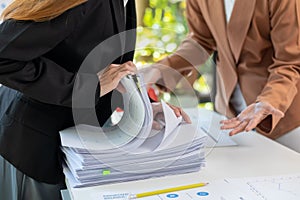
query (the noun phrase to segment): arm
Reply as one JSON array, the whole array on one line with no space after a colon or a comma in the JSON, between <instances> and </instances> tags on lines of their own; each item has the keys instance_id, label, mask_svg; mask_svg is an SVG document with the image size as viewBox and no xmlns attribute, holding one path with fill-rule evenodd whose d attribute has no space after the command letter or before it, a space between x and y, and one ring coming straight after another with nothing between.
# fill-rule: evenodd
<instances>
[{"instance_id":1,"label":"arm","mask_svg":"<svg viewBox=\"0 0 300 200\"><path fill-rule=\"evenodd\" d=\"M68 11L54 20L39 23L35 23L30 21L22 21L8 20L3 22L0 26L0 83L9 87L17 90L32 98L46 103L69 106L71 105L71 98L75 74L67 71L62 67L50 60L44 57L43 55L52 49L69 35L75 27L77 17L75 12Z\"/></svg>"},{"instance_id":2,"label":"arm","mask_svg":"<svg viewBox=\"0 0 300 200\"><path fill-rule=\"evenodd\" d=\"M245 130L248 131L256 127L261 132L267 134L272 132L291 104L297 92L297 85L299 80L300 64L299 30L299 13L296 8L300 8L298 0L270 0L269 2L271 31L270 34L274 50L273 64L267 68L270 73L268 80L262 92L257 98L256 103L250 105L236 118L223 121L225 129L230 128L235 129L229 134L233 135Z\"/></svg>"},{"instance_id":3,"label":"arm","mask_svg":"<svg viewBox=\"0 0 300 200\"><path fill-rule=\"evenodd\" d=\"M170 89L173 89L178 81L182 77L181 73L188 70L196 70L199 65L203 64L216 49L216 45L213 37L203 17L197 1L195 0L187 0L187 18L189 26L189 34L186 39L182 41L178 49L172 55L168 56L152 66L150 70L146 70L147 74L151 73L145 81L149 83L154 83L158 81L159 84L165 86Z\"/></svg>"},{"instance_id":4,"label":"arm","mask_svg":"<svg viewBox=\"0 0 300 200\"><path fill-rule=\"evenodd\" d=\"M189 34L187 38L183 40L181 44L175 53L168 57L169 61L172 65L172 67L176 69L183 68L189 66L193 66L195 67L204 63L208 58L216 49L216 44L208 26L202 14L198 1L194 0L187 0L187 17L189 28Z\"/></svg>"},{"instance_id":5,"label":"arm","mask_svg":"<svg viewBox=\"0 0 300 200\"><path fill-rule=\"evenodd\" d=\"M287 111L298 91L296 86L299 80L300 64L299 23L297 17L299 18L300 13L298 13L296 9L299 5L299 1L295 0L271 0L269 4L270 10L271 38L274 48L274 58L273 56L274 63L269 68L270 75L267 83L262 92L257 98L257 102L269 102L274 108L279 110L284 113ZM258 129L262 132L268 133L272 131L282 117L275 115L270 115L258 125ZM272 123L267 123L268 120Z\"/></svg>"}]
</instances>

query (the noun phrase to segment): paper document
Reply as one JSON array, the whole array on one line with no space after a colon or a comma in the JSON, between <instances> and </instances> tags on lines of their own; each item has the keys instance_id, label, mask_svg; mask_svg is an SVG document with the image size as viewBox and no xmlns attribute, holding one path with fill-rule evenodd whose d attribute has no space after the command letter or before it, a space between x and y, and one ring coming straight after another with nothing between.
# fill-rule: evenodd
<instances>
[{"instance_id":1,"label":"paper document","mask_svg":"<svg viewBox=\"0 0 300 200\"><path fill-rule=\"evenodd\" d=\"M244 178L238 179L228 179L229 183L236 188L244 191L244 199L247 200L300 200L300 174L294 174L292 175L273 176L263 177Z\"/></svg>"},{"instance_id":2,"label":"paper document","mask_svg":"<svg viewBox=\"0 0 300 200\"><path fill-rule=\"evenodd\" d=\"M168 200L172 199L181 200L250 200L300 200L300 174L294 174L292 175L273 176L263 177L257 177L234 179L228 179L213 181L207 185L203 187L193 189L185 190L152 196L138 199L143 200ZM97 193L93 194L93 199L106 200L110 199L119 200L127 200L127 198L131 194L127 191L121 192L110 192ZM121 198L121 193L123 195Z\"/></svg>"},{"instance_id":3,"label":"paper document","mask_svg":"<svg viewBox=\"0 0 300 200\"><path fill-rule=\"evenodd\" d=\"M204 121L200 122L200 129L201 129L206 133L208 137L206 145L206 147L220 147L231 146L235 146L238 144L234 141L233 141L229 135L229 131L227 130L221 130L219 120L215 120L211 121Z\"/></svg>"},{"instance_id":4,"label":"paper document","mask_svg":"<svg viewBox=\"0 0 300 200\"><path fill-rule=\"evenodd\" d=\"M120 119L117 123L107 122L103 128L83 124L60 131L62 150L66 156L65 159L64 172L71 187L85 187L97 185L136 180L169 175L188 173L198 171L204 166L205 155L203 150L206 140L206 136L204 131L198 129L192 124L188 124L182 123L182 117L177 117L172 109L164 102L162 102L162 109L164 116L164 128L158 131L152 130L153 118L153 110L146 89L143 78L137 75L123 78L121 82L126 91L123 96L124 111Z\"/></svg>"},{"instance_id":5,"label":"paper document","mask_svg":"<svg viewBox=\"0 0 300 200\"><path fill-rule=\"evenodd\" d=\"M220 127L220 121L226 119L224 116L215 113L209 112L205 112L205 109L201 109L203 110L201 116L198 108L189 108L184 110L186 111L186 112L190 117L194 125L195 124L196 125L198 129L200 129L206 133L208 137L207 138L206 147L219 147L232 146L236 146L237 144L229 135L229 130L221 130Z\"/></svg>"},{"instance_id":6,"label":"paper document","mask_svg":"<svg viewBox=\"0 0 300 200\"><path fill-rule=\"evenodd\" d=\"M137 200L169 200L173 199L180 200L251 200L249 199L243 199L243 191L236 190L234 187L225 180L218 180L210 182L207 186L191 189L175 192L168 193L141 198ZM130 193L128 192L118 192L120 193L109 191L111 192L106 192L95 194L93 194L92 199L103 200L128 200ZM164 188L159 188L162 189Z\"/></svg>"}]
</instances>

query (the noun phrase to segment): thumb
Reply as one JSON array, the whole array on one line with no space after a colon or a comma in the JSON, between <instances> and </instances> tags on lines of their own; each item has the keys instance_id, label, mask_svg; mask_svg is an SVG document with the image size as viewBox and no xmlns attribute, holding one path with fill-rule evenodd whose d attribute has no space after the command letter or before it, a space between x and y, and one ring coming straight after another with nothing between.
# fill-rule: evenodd
<instances>
[{"instance_id":1,"label":"thumb","mask_svg":"<svg viewBox=\"0 0 300 200\"><path fill-rule=\"evenodd\" d=\"M156 130L159 130L163 128L161 124L159 122L155 121L153 121L152 128Z\"/></svg>"}]
</instances>

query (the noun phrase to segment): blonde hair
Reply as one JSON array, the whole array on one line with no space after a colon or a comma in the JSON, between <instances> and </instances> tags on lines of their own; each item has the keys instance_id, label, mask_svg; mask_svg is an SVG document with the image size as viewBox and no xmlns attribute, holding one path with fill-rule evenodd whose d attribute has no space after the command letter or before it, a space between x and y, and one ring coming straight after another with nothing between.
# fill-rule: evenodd
<instances>
[{"instance_id":1,"label":"blonde hair","mask_svg":"<svg viewBox=\"0 0 300 200\"><path fill-rule=\"evenodd\" d=\"M83 3L87 1L88 0L13 0L13 1L4 11L1 16L3 20L11 19L20 20L30 20L38 22L50 20L60 15L66 11L67 10Z\"/></svg>"}]
</instances>

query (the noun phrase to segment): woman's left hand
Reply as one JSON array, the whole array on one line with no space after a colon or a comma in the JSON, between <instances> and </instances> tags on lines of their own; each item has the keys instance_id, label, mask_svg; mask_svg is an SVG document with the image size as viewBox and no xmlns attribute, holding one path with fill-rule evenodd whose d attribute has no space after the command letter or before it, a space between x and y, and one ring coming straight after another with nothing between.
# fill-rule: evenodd
<instances>
[{"instance_id":1,"label":"woman's left hand","mask_svg":"<svg viewBox=\"0 0 300 200\"><path fill-rule=\"evenodd\" d=\"M284 116L284 113L279 110L275 108L270 104L265 102L260 102L249 105L245 110L243 110L237 117L230 119L226 120L222 120L220 123L222 124L221 129L225 130L230 129L234 129L228 134L231 136L235 135L241 132L245 131L247 132L253 129L264 119L269 115L274 115L280 117L280 118Z\"/></svg>"},{"instance_id":2,"label":"woman's left hand","mask_svg":"<svg viewBox=\"0 0 300 200\"><path fill-rule=\"evenodd\" d=\"M162 119L164 118L163 114L163 110L162 105L161 103L152 103L153 115L154 120L153 121L153 126L152 124L153 129L159 130L163 127L161 127L161 123L158 121L156 120ZM168 104L169 106L174 112L176 116L177 117L178 117L182 116L184 121L190 124L191 122L190 117L184 112L182 108L169 104Z\"/></svg>"}]
</instances>

